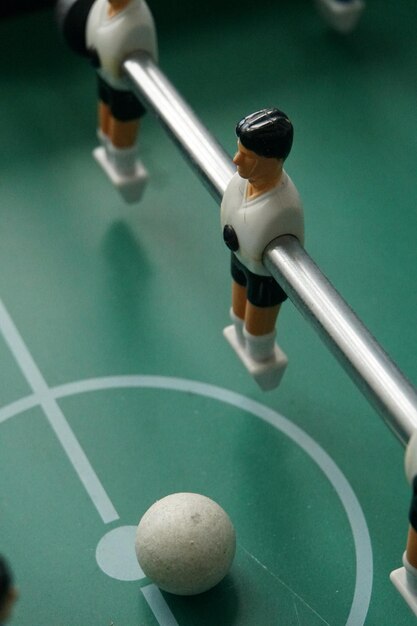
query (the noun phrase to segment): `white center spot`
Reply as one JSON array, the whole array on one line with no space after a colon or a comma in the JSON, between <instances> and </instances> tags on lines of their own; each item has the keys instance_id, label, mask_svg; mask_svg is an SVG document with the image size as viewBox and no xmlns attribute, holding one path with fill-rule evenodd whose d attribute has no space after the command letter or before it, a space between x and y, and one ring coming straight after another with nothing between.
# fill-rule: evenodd
<instances>
[{"instance_id":1,"label":"white center spot","mask_svg":"<svg viewBox=\"0 0 417 626\"><path fill-rule=\"evenodd\" d=\"M138 563L135 551L135 544L136 526L121 526L110 531L102 537L97 546L96 551L96 560L101 570L110 577L122 581L135 581L146 577Z\"/></svg>"}]
</instances>

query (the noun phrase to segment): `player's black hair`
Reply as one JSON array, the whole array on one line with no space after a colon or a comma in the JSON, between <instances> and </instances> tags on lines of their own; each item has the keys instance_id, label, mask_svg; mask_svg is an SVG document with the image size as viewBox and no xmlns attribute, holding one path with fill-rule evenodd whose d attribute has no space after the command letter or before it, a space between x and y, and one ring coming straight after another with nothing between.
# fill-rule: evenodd
<instances>
[{"instance_id":1,"label":"player's black hair","mask_svg":"<svg viewBox=\"0 0 417 626\"><path fill-rule=\"evenodd\" d=\"M13 584L13 579L11 571L4 557L0 556L0 609L1 609L9 591Z\"/></svg>"},{"instance_id":2,"label":"player's black hair","mask_svg":"<svg viewBox=\"0 0 417 626\"><path fill-rule=\"evenodd\" d=\"M236 133L240 141L244 147L260 156L276 158L285 160L289 154L291 150L293 139L293 127L287 115L281 111L275 108L267 108L248 115L239 122L236 127Z\"/></svg>"}]
</instances>

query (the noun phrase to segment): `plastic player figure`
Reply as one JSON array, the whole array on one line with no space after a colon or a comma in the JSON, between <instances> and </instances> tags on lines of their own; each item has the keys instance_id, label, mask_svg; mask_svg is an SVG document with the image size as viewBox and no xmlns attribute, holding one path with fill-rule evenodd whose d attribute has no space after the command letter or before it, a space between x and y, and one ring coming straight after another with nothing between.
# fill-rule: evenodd
<instances>
[{"instance_id":1,"label":"plastic player figure","mask_svg":"<svg viewBox=\"0 0 417 626\"><path fill-rule=\"evenodd\" d=\"M12 610L18 596L17 588L14 586L12 574L5 559L0 555L0 626L1 626L7 622L11 616Z\"/></svg>"},{"instance_id":2,"label":"plastic player figure","mask_svg":"<svg viewBox=\"0 0 417 626\"><path fill-rule=\"evenodd\" d=\"M411 438L406 448L405 463L405 472L408 480L412 487L412 497L409 512L409 526L407 540L406 549L403 555L403 567L392 572L390 577L393 583L406 601L417 617L417 430Z\"/></svg>"},{"instance_id":3,"label":"plastic player figure","mask_svg":"<svg viewBox=\"0 0 417 626\"><path fill-rule=\"evenodd\" d=\"M353 31L365 7L363 0L315 0L318 10L325 21L335 30L341 33L346 34Z\"/></svg>"},{"instance_id":4,"label":"plastic player figure","mask_svg":"<svg viewBox=\"0 0 417 626\"><path fill-rule=\"evenodd\" d=\"M291 150L293 139L293 126L285 113L274 108L260 110L242 119L236 127L237 141L237 152L233 160L237 167L237 172L232 178L225 192L221 206L221 220L224 241L231 250L232 297L231 318L234 324L224 329L224 334L253 377L264 390L278 386L287 364L287 358L275 343L275 325L280 306L287 296L264 266L262 260L264 250L271 241L280 235L293 235L303 243L304 235L303 212L299 195L292 181L283 168L284 162Z\"/></svg>"},{"instance_id":5,"label":"plastic player figure","mask_svg":"<svg viewBox=\"0 0 417 626\"><path fill-rule=\"evenodd\" d=\"M102 145L94 151L94 155L113 183L120 191L127 202L139 200L147 179L147 173L142 164L137 159L137 148L136 144L140 120L145 111L132 92L126 78L122 74L122 65L125 58L135 51L142 50L150 53L153 59L157 60L157 41L153 18L145 0L96 0L89 11L86 29L86 44L91 58L97 70L99 102L98 111L98 135Z\"/></svg>"},{"instance_id":6,"label":"plastic player figure","mask_svg":"<svg viewBox=\"0 0 417 626\"><path fill-rule=\"evenodd\" d=\"M406 550L403 557L403 561L407 574L407 576L411 581L417 594L417 476L414 476L412 484L412 498L409 513L409 527Z\"/></svg>"}]
</instances>

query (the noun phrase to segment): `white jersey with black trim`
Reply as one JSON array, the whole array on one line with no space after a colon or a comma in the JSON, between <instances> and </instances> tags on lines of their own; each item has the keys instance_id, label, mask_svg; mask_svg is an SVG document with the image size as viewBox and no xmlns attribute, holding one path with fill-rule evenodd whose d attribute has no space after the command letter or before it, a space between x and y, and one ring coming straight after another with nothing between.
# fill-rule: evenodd
<instances>
[{"instance_id":1,"label":"white jersey with black trim","mask_svg":"<svg viewBox=\"0 0 417 626\"><path fill-rule=\"evenodd\" d=\"M284 170L279 183L271 190L252 199L247 199L248 181L240 177L238 173L235 173L226 189L221 206L221 226L230 225L235 230L239 244L239 248L235 253L238 259L253 273L266 276L271 275L262 263L262 255L267 245L276 237L287 234L294 235L303 245L304 239L304 216L300 197L296 188L289 176Z\"/></svg>"},{"instance_id":2,"label":"white jersey with black trim","mask_svg":"<svg viewBox=\"0 0 417 626\"><path fill-rule=\"evenodd\" d=\"M130 89L128 82L122 75L122 63L129 54L138 50L149 52L153 59L157 61L157 39L153 17L145 0L132 0L124 9L109 17L108 12L110 5L107 0L96 0L89 13L87 22L86 35L87 47L97 52L100 62L100 66L97 71L104 80L112 87L116 89L126 90Z\"/></svg>"}]
</instances>

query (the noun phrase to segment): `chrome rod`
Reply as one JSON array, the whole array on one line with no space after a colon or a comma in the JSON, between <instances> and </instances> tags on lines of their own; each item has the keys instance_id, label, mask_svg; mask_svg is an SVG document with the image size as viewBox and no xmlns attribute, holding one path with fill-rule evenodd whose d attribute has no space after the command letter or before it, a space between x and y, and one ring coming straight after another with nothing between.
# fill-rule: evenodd
<instances>
[{"instance_id":1,"label":"chrome rod","mask_svg":"<svg viewBox=\"0 0 417 626\"><path fill-rule=\"evenodd\" d=\"M145 107L154 113L168 133L206 185L216 201L220 202L227 185L235 170L231 158L198 119L191 109L146 52L137 52L124 62L124 69L132 83L133 91Z\"/></svg>"},{"instance_id":2,"label":"chrome rod","mask_svg":"<svg viewBox=\"0 0 417 626\"><path fill-rule=\"evenodd\" d=\"M373 405L402 442L406 444L417 426L417 391L405 377L348 305L319 269L295 237L283 236L270 243L264 254L264 264L304 316L313 326L324 341L365 396Z\"/></svg>"},{"instance_id":3,"label":"chrome rod","mask_svg":"<svg viewBox=\"0 0 417 626\"><path fill-rule=\"evenodd\" d=\"M283 287L292 301L317 331L365 396L377 410L402 443L406 444L417 426L417 391L405 377L318 268L300 244L294 237L283 236L270 243L264 254L264 264L274 277ZM136 95L146 108L154 113L202 179L215 199L220 202L229 181L235 170L230 157L215 140L146 52L137 52L124 62L124 68Z\"/></svg>"}]
</instances>

